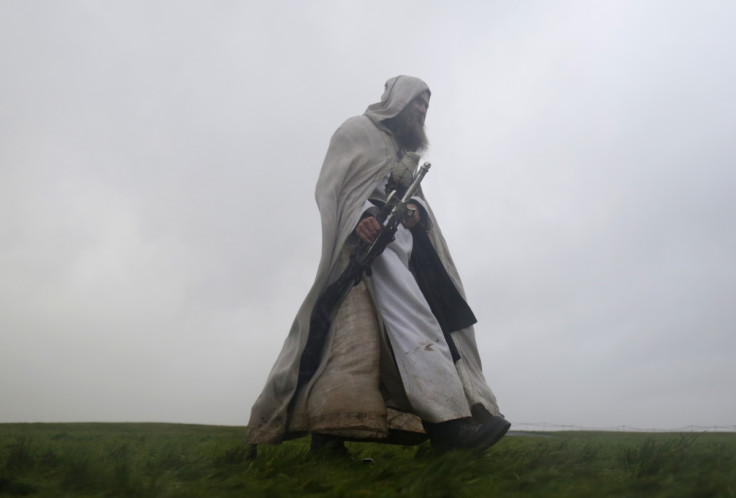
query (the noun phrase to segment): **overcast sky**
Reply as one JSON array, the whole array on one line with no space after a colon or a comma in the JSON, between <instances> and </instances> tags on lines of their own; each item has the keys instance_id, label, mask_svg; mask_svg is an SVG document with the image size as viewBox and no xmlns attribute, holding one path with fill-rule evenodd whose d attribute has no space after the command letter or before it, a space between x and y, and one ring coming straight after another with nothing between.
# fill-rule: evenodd
<instances>
[{"instance_id":1,"label":"overcast sky","mask_svg":"<svg viewBox=\"0 0 736 498\"><path fill-rule=\"evenodd\" d=\"M422 77L433 91L427 125L432 146L424 158L434 164L423 185L445 234L479 322L476 332L486 376L510 422L667 429L691 425L733 427L736 422L736 139L736 4L731 0L514 1L440 2L406 1L83 1L3 0L0 11L0 422L149 421L244 425L318 266L321 233L313 188L331 135L341 122L379 99L386 79L401 73Z\"/></svg>"}]
</instances>

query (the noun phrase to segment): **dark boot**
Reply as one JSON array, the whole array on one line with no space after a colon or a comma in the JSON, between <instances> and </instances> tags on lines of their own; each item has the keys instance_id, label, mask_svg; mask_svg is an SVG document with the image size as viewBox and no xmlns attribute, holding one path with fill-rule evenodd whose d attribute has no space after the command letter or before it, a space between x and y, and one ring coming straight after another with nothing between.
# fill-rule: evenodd
<instances>
[{"instance_id":1,"label":"dark boot","mask_svg":"<svg viewBox=\"0 0 736 498\"><path fill-rule=\"evenodd\" d=\"M339 437L314 433L311 437L310 447L308 453L309 457L332 458L350 458L350 454L344 443L344 439Z\"/></svg>"},{"instance_id":2,"label":"dark boot","mask_svg":"<svg viewBox=\"0 0 736 498\"><path fill-rule=\"evenodd\" d=\"M256 444L250 444L246 454L245 460L247 461L254 460L257 458L258 453Z\"/></svg>"},{"instance_id":3,"label":"dark boot","mask_svg":"<svg viewBox=\"0 0 736 498\"><path fill-rule=\"evenodd\" d=\"M462 450L475 450L482 451L488 448L500 440L510 428L510 423L500 416L494 416L482 423L478 423L470 417L433 424L424 422L424 427L430 438L432 448L439 451Z\"/></svg>"}]
</instances>

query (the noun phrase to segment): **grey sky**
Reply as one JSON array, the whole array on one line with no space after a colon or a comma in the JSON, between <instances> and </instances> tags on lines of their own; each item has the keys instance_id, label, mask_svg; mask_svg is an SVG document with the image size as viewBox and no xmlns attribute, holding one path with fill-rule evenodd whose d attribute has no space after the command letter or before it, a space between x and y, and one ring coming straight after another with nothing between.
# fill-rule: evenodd
<instances>
[{"instance_id":1,"label":"grey sky","mask_svg":"<svg viewBox=\"0 0 736 498\"><path fill-rule=\"evenodd\" d=\"M425 158L434 164L424 188L443 227L479 322L476 331L487 378L509 420L604 427L626 425L645 428L734 425L736 416L734 351L736 347L736 195L736 65L736 4L730 1L506 2L489 1L446 3L370 1L261 2L9 1L0 4L0 356L0 421L159 421L243 425L316 271L321 241L313 188L331 133L345 119L379 99L385 79L406 73L425 79L433 91L427 123L432 146Z\"/></svg>"}]
</instances>

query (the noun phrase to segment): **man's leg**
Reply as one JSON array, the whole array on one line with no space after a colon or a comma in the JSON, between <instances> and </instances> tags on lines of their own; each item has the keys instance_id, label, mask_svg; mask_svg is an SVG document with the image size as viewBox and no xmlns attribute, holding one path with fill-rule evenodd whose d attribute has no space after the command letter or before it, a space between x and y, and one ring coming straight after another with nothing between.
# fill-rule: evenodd
<instances>
[{"instance_id":1,"label":"man's leg","mask_svg":"<svg viewBox=\"0 0 736 498\"><path fill-rule=\"evenodd\" d=\"M396 239L372 265L372 281L376 304L383 321L410 404L422 421L435 449L442 451L457 449L483 450L494 444L506 434L510 425L503 417L493 416L482 423L473 420L462 385L440 326L432 312L408 267L412 244L411 233L400 228L396 235Z\"/></svg>"},{"instance_id":2,"label":"man's leg","mask_svg":"<svg viewBox=\"0 0 736 498\"><path fill-rule=\"evenodd\" d=\"M462 385L440 326L432 312L408 267L412 242L411 233L402 227L397 231L396 238L372 264L372 282L376 304L382 318L408 398L417 415L426 422L437 423L471 416Z\"/></svg>"}]
</instances>

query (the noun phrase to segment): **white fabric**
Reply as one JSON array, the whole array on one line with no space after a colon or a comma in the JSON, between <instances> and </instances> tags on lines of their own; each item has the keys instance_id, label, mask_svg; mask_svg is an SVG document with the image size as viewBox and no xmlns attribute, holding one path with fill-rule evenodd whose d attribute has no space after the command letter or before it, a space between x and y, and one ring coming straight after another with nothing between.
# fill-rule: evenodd
<instances>
[{"instance_id":1,"label":"white fabric","mask_svg":"<svg viewBox=\"0 0 736 498\"><path fill-rule=\"evenodd\" d=\"M372 286L374 299L388 336L407 396L414 411L422 420L435 423L471 416L462 385L440 326L430 309L408 266L412 247L412 233L402 226L397 232L396 238L372 264L372 275L369 279Z\"/></svg>"}]
</instances>

